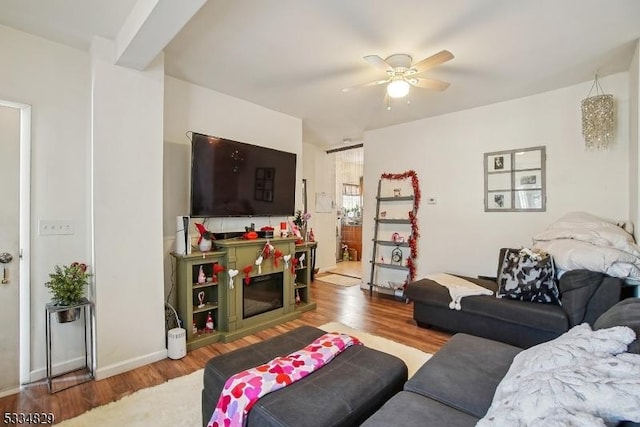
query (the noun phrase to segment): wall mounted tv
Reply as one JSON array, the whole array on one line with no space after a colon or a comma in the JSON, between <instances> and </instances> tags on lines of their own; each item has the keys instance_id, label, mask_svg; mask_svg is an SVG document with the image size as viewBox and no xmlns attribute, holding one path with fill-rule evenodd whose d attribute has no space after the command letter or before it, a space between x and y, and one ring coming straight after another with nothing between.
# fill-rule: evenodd
<instances>
[{"instance_id":1,"label":"wall mounted tv","mask_svg":"<svg viewBox=\"0 0 640 427\"><path fill-rule=\"evenodd\" d=\"M295 205L296 181L296 154L201 134L193 132L192 138L190 215L196 217L263 216L293 216Z\"/></svg>"}]
</instances>

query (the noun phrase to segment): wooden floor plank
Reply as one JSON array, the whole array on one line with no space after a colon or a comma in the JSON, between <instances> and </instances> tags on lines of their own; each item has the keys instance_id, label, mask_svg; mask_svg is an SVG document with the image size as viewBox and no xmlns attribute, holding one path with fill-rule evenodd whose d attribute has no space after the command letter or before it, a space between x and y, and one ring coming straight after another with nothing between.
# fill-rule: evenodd
<instances>
[{"instance_id":1,"label":"wooden floor plank","mask_svg":"<svg viewBox=\"0 0 640 427\"><path fill-rule=\"evenodd\" d=\"M417 327L412 318L412 304L392 297L375 293L370 298L368 289L363 290L356 286L345 288L321 282L322 275L317 275L311 286L312 297L317 303L317 309L303 313L299 319L278 325L228 343L215 343L190 352L180 360L165 359L122 374L98 381L92 381L49 395L45 380L24 386L20 393L0 399L0 414L7 412L53 412L56 422L75 417L93 408L119 399L144 388L151 387L198 370L212 357L273 337L303 325L318 326L331 321L340 322L350 327L406 344L433 354L451 337L447 333ZM193 404L200 405L200 401Z\"/></svg>"}]
</instances>

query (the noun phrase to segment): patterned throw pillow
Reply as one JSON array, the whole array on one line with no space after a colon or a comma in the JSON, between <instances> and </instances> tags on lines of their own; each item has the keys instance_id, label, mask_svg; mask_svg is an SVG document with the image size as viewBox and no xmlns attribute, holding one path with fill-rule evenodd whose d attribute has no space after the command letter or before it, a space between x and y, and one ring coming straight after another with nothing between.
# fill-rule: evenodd
<instances>
[{"instance_id":1,"label":"patterned throw pillow","mask_svg":"<svg viewBox=\"0 0 640 427\"><path fill-rule=\"evenodd\" d=\"M557 287L553 259L549 254L542 252L534 252L529 249L508 249L504 257L501 270L498 276L498 282L499 288L496 294L497 298L509 298L527 301L560 304L560 295Z\"/></svg>"}]
</instances>

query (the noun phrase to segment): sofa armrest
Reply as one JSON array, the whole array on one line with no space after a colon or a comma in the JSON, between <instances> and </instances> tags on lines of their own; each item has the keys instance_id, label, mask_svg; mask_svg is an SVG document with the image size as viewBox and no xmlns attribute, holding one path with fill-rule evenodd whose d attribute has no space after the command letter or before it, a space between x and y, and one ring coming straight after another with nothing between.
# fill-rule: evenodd
<instances>
[{"instance_id":1,"label":"sofa armrest","mask_svg":"<svg viewBox=\"0 0 640 427\"><path fill-rule=\"evenodd\" d=\"M572 270L564 273L559 280L559 289L563 308L567 314L570 327L586 322L593 325L597 318L620 300L620 294L622 283L622 279L610 277L603 273L586 270Z\"/></svg>"}]
</instances>

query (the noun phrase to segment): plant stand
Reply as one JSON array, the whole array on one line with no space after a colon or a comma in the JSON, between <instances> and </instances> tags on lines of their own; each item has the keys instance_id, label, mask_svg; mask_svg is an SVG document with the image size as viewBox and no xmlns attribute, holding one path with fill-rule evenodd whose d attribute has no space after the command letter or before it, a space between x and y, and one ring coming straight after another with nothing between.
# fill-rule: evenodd
<instances>
[{"instance_id":1,"label":"plant stand","mask_svg":"<svg viewBox=\"0 0 640 427\"><path fill-rule=\"evenodd\" d=\"M46 355L46 372L48 389L51 394L94 379L95 375L93 368L93 353L90 349L93 337L93 330L91 318L93 305L88 299L83 298L82 302L73 306L59 306L49 303L45 305ZM82 312L81 316L84 322L84 340L85 362L84 366L53 375L52 362L52 326L51 317L55 314L57 318L58 312L64 311L70 309L78 309ZM81 370L87 370L86 378L73 382L72 384L62 388L54 389L53 384L53 379Z\"/></svg>"}]
</instances>

